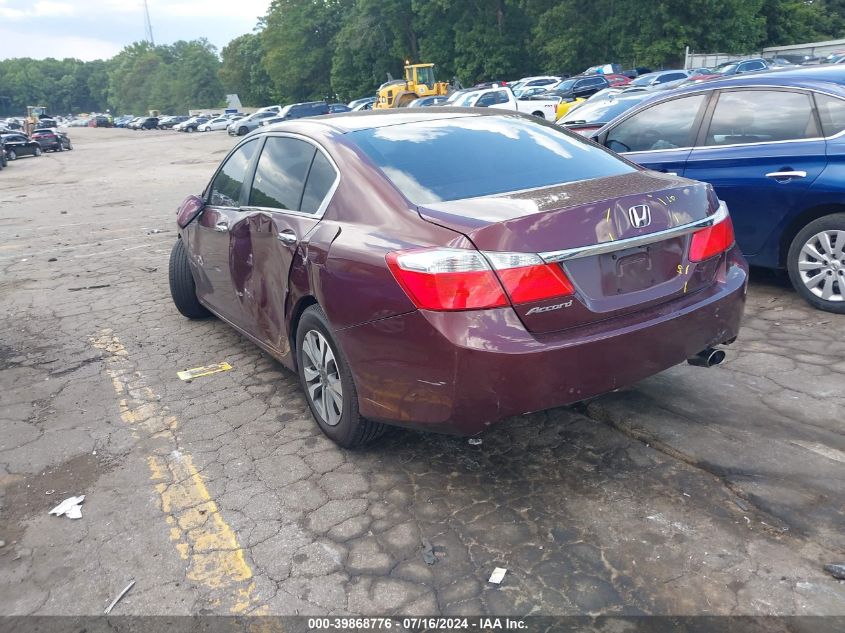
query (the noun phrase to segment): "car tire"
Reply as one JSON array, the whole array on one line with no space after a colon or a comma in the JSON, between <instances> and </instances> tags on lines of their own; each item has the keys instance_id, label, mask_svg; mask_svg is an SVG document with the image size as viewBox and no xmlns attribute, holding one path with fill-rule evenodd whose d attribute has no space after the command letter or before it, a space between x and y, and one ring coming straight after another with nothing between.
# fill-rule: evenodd
<instances>
[{"instance_id":1,"label":"car tire","mask_svg":"<svg viewBox=\"0 0 845 633\"><path fill-rule=\"evenodd\" d=\"M188 129L187 127L187 132L189 132L191 133L195 131L195 128L191 127L189 127Z\"/></svg>"},{"instance_id":2,"label":"car tire","mask_svg":"<svg viewBox=\"0 0 845 633\"><path fill-rule=\"evenodd\" d=\"M13 150L8 150L7 155L8 160L13 161L17 159L17 155L15 151Z\"/></svg>"},{"instance_id":3,"label":"car tire","mask_svg":"<svg viewBox=\"0 0 845 633\"><path fill-rule=\"evenodd\" d=\"M68 145L66 149L69 151L73 150L72 142L68 141Z\"/></svg>"},{"instance_id":4,"label":"car tire","mask_svg":"<svg viewBox=\"0 0 845 633\"><path fill-rule=\"evenodd\" d=\"M238 128L238 132L237 135L239 136L243 136L247 134L248 132L247 128L242 126Z\"/></svg>"},{"instance_id":5,"label":"car tire","mask_svg":"<svg viewBox=\"0 0 845 633\"><path fill-rule=\"evenodd\" d=\"M195 281L191 272L188 257L182 239L178 239L172 249L169 264L169 284L173 301L178 311L184 316L191 319L199 319L208 317L211 313L199 301L196 295L196 288Z\"/></svg>"},{"instance_id":6,"label":"car tire","mask_svg":"<svg viewBox=\"0 0 845 633\"><path fill-rule=\"evenodd\" d=\"M349 365L342 350L334 339L329 322L319 305L312 305L303 312L298 325L296 339L296 354L298 371L305 398L314 418L325 435L343 448L356 448L371 442L383 434L385 425L363 418L359 413L357 392ZM331 393L336 394L339 386L341 393L332 399ZM333 388L325 389L323 385L334 384ZM337 401L338 397L342 405L338 408Z\"/></svg>"},{"instance_id":7,"label":"car tire","mask_svg":"<svg viewBox=\"0 0 845 633\"><path fill-rule=\"evenodd\" d=\"M791 282L799 295L817 309L845 315L845 242L845 221L845 213L836 213L815 220L804 227L793 239L787 255L787 268ZM822 296L828 292L832 293L828 299ZM820 256L812 255L813 250ZM830 245L829 251L824 244Z\"/></svg>"},{"instance_id":8,"label":"car tire","mask_svg":"<svg viewBox=\"0 0 845 633\"><path fill-rule=\"evenodd\" d=\"M42 151L40 147L36 147L34 151L34 156L36 156L37 157L42 155Z\"/></svg>"}]
</instances>

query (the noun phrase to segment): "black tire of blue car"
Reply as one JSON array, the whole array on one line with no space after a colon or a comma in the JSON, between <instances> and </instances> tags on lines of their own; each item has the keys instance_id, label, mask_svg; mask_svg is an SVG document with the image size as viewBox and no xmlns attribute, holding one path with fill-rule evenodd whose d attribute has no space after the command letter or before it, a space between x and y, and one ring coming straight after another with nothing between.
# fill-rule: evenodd
<instances>
[{"instance_id":1,"label":"black tire of blue car","mask_svg":"<svg viewBox=\"0 0 845 633\"><path fill-rule=\"evenodd\" d=\"M845 315L845 244L838 241L845 241L845 213L835 213L815 220L804 227L793 239L787 255L787 268L791 283L801 297L817 309ZM812 246L823 258L812 256L813 263L809 264L812 268L805 272L814 274L810 279L813 286L818 287L829 281L834 290L834 300L827 300L813 293L801 275L802 271L800 265L802 250L812 242L815 242L815 237L824 232L830 233L839 231L832 244L832 253L822 252ZM824 276L814 284L815 276ZM804 267L809 266L805 261Z\"/></svg>"},{"instance_id":2,"label":"black tire of blue car","mask_svg":"<svg viewBox=\"0 0 845 633\"><path fill-rule=\"evenodd\" d=\"M350 368L343 352L333 337L328 320L319 305L312 305L303 312L298 325L296 335L296 352L297 366L301 385L309 408L323 433L343 448L354 448L363 446L381 436L386 429L386 425L363 418L359 413L357 393ZM324 343L327 343L334 358L333 364L336 369L342 391L342 413L334 425L329 424L317 407L309 390L309 385L306 379L306 364L304 342L308 335L322 337ZM327 372L323 371L322 384L327 384Z\"/></svg>"},{"instance_id":3,"label":"black tire of blue car","mask_svg":"<svg viewBox=\"0 0 845 633\"><path fill-rule=\"evenodd\" d=\"M173 301L177 309L182 315L191 319L199 319L209 317L210 313L199 301L196 294L196 285L191 271L187 254L182 240L178 239L172 249L169 262L169 284Z\"/></svg>"},{"instance_id":4,"label":"black tire of blue car","mask_svg":"<svg viewBox=\"0 0 845 633\"><path fill-rule=\"evenodd\" d=\"M238 132L237 135L239 136L243 136L247 134L248 133L248 129L246 127L242 126L238 128Z\"/></svg>"},{"instance_id":5,"label":"black tire of blue car","mask_svg":"<svg viewBox=\"0 0 845 633\"><path fill-rule=\"evenodd\" d=\"M8 160L13 161L17 159L17 155L15 151L13 150L8 150L7 154L8 156Z\"/></svg>"},{"instance_id":6,"label":"black tire of blue car","mask_svg":"<svg viewBox=\"0 0 845 633\"><path fill-rule=\"evenodd\" d=\"M42 155L42 151L40 147L36 147L34 151L34 156L36 156L37 157Z\"/></svg>"}]
</instances>

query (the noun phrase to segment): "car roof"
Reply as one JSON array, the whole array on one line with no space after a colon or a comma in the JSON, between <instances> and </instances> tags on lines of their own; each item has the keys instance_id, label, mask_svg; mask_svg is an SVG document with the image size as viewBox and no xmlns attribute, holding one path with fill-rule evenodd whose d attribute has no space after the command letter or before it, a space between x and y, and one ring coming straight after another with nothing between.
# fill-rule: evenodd
<instances>
[{"instance_id":1,"label":"car roof","mask_svg":"<svg viewBox=\"0 0 845 633\"><path fill-rule=\"evenodd\" d=\"M404 108L393 110L378 110L346 112L283 122L259 128L260 132L279 131L286 130L292 125L300 126L304 124L321 126L342 134L364 130L412 123L484 116L524 116L510 111L498 110L490 112L483 109L453 108L440 107L431 109L421 108L408 111Z\"/></svg>"},{"instance_id":2,"label":"car roof","mask_svg":"<svg viewBox=\"0 0 845 633\"><path fill-rule=\"evenodd\" d=\"M649 97L643 100L636 108L677 97L681 95L728 88L749 87L763 87L782 88L795 87L831 93L845 98L845 68L839 72L840 80L835 82L831 74L826 81L811 73L802 73L793 70L760 72L751 74L743 74L720 79L701 81L663 92L649 93Z\"/></svg>"}]
</instances>

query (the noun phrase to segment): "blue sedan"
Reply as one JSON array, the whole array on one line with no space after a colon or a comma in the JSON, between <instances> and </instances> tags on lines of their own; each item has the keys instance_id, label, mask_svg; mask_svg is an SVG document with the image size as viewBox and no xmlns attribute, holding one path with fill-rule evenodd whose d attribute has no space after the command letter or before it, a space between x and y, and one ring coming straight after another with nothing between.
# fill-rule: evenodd
<instances>
[{"instance_id":1,"label":"blue sedan","mask_svg":"<svg viewBox=\"0 0 845 633\"><path fill-rule=\"evenodd\" d=\"M786 268L797 292L816 308L845 314L845 85L845 68L836 72L808 69L804 71L773 72L699 83L646 101L610 122L592 136L596 141L638 163L659 172L673 173L712 184L731 211L737 242L751 265L772 268Z\"/></svg>"}]
</instances>

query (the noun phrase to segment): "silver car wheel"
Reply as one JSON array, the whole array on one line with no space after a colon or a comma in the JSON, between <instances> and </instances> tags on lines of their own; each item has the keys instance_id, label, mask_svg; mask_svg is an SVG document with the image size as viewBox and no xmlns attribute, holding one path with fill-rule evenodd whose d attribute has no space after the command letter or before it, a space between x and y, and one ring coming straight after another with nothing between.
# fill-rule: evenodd
<instances>
[{"instance_id":1,"label":"silver car wheel","mask_svg":"<svg viewBox=\"0 0 845 633\"><path fill-rule=\"evenodd\" d=\"M303 340L303 370L309 399L326 424L330 426L336 426L340 421L343 411L343 391L338 368L334 355L326 338L318 330L309 330Z\"/></svg>"},{"instance_id":2,"label":"silver car wheel","mask_svg":"<svg viewBox=\"0 0 845 633\"><path fill-rule=\"evenodd\" d=\"M826 301L839 302L845 301L845 231L833 230L825 230L814 235L802 246L798 260L798 269L801 280L810 292L816 296Z\"/></svg>"}]
</instances>

